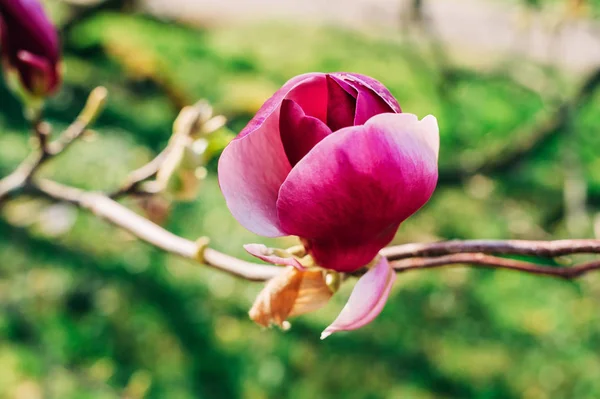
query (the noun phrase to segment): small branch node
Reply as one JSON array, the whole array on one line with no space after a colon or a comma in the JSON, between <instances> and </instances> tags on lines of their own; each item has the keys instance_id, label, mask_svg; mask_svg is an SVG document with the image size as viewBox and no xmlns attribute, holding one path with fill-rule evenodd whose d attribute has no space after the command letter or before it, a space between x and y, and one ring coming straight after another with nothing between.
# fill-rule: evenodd
<instances>
[{"instance_id":1,"label":"small branch node","mask_svg":"<svg viewBox=\"0 0 600 399\"><path fill-rule=\"evenodd\" d=\"M206 264L207 262L205 258L205 253L210 243L210 238L205 236L198 238L195 242L197 249L195 256L195 260L199 263L202 264Z\"/></svg>"}]
</instances>

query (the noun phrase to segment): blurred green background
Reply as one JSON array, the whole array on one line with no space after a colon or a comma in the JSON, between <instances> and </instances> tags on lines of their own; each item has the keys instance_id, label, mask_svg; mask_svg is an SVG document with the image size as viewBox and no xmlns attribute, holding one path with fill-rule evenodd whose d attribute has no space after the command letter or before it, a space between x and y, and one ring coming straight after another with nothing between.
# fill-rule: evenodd
<instances>
[{"instance_id":1,"label":"blurred green background","mask_svg":"<svg viewBox=\"0 0 600 399\"><path fill-rule=\"evenodd\" d=\"M377 320L361 330L319 340L320 333L341 308L353 285L347 283L324 310L292 320L291 331L263 330L248 320L247 312L262 284L243 281L169 256L96 219L67 206L21 196L0 210L0 398L28 399L47 398L394 398L571 399L600 398L600 277L592 274L573 283L507 272L458 268L401 274L385 309ZM474 48L445 39L428 13L440 4L458 8L449 26L469 23L455 15L468 14L469 1L408 1L395 26L368 28L291 18L238 22L187 18L185 24L143 13L137 1L110 1L76 6L55 0L45 4L61 30L65 55L65 85L47 106L46 118L58 132L74 119L91 89L102 84L111 92L108 106L89 136L43 169L43 173L65 183L92 190L114 190L130 171L150 160L168 141L173 121L181 107L204 97L229 119L228 129L237 133L267 97L291 76L310 71L355 71L378 78L393 92L406 112L437 115L441 130L440 183L430 203L401 227L395 243L457 238L513 238L544 239L600 236L600 95L598 70L593 67L600 47L583 49L590 56L565 68L563 50L575 47L568 33L581 28L598 40L600 1L482 1L485 7L506 7L514 39L514 51ZM294 240L265 240L246 231L230 216L217 185L214 159L196 202L124 201L190 240L208 234L215 248L249 260L241 244L257 241L284 247ZM6 175L29 153L29 133L18 102L0 82L0 175ZM534 30L550 37L544 49L525 39ZM546 55L545 61L527 55L538 50Z\"/></svg>"}]
</instances>

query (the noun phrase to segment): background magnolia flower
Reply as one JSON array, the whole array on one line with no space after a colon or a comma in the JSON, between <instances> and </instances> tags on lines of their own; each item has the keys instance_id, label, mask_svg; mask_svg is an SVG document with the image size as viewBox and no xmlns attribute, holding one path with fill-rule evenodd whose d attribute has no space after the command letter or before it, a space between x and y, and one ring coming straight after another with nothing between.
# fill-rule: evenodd
<instances>
[{"instance_id":1,"label":"background magnolia flower","mask_svg":"<svg viewBox=\"0 0 600 399\"><path fill-rule=\"evenodd\" d=\"M401 113L399 104L381 83L364 75L345 73L311 73L292 78L265 103L243 131L224 151L219 163L219 181L229 208L238 221L248 229L260 235L269 236L298 235L318 266L341 272L352 272L372 262L380 250L392 240L399 225L428 201L436 186L439 139L436 118L429 116L420 121L414 115ZM334 331L357 328L369 322L381 311L394 277L386 260L382 257L357 285L348 304L336 322L325 331L325 336ZM270 258L260 251L250 252L268 262Z\"/></svg>"},{"instance_id":2,"label":"background magnolia flower","mask_svg":"<svg viewBox=\"0 0 600 399\"><path fill-rule=\"evenodd\" d=\"M13 84L15 79L19 84L19 90L30 97L43 97L55 91L60 83L60 74L59 70L60 54L59 41L57 31L45 14L41 4L36 0L11 0L7 1L0 1L0 47L5 73ZM16 75L14 80L12 75Z\"/></svg>"}]
</instances>

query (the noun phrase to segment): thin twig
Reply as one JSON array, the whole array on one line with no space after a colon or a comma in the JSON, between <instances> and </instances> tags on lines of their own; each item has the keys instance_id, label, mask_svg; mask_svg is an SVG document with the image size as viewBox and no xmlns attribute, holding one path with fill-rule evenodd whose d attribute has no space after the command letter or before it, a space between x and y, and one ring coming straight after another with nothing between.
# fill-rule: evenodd
<instances>
[{"instance_id":1,"label":"thin twig","mask_svg":"<svg viewBox=\"0 0 600 399\"><path fill-rule=\"evenodd\" d=\"M413 257L438 256L459 253L478 253L502 255L525 255L551 258L559 256L574 254L600 254L600 240L594 239L570 239L568 240L542 241L520 240L455 240L432 243L417 243L394 246L386 248L381 252L391 260L396 260Z\"/></svg>"},{"instance_id":2,"label":"thin twig","mask_svg":"<svg viewBox=\"0 0 600 399\"><path fill-rule=\"evenodd\" d=\"M107 90L102 87L97 87L90 94L84 107L74 122L53 142L48 141L50 133L48 124L41 121L41 116L32 121L33 132L38 144L38 148L27 158L19 165L15 171L6 177L0 180L0 206L9 198L18 191L26 186L33 178L36 173L47 161L63 152L75 141L83 135L87 128L96 118L102 110L106 101L107 95Z\"/></svg>"},{"instance_id":3,"label":"thin twig","mask_svg":"<svg viewBox=\"0 0 600 399\"><path fill-rule=\"evenodd\" d=\"M159 153L156 157L146 164L130 173L125 182L116 190L108 195L110 198L117 199L132 194L146 194L139 189L141 183L155 177L171 149L168 145L163 151Z\"/></svg>"},{"instance_id":4,"label":"thin twig","mask_svg":"<svg viewBox=\"0 0 600 399\"><path fill-rule=\"evenodd\" d=\"M166 148L148 163L130 173L125 182L116 190L108 195L110 198L117 199L129 195L150 195L155 194L163 190L166 183L157 181L150 190L148 184L142 189L141 184L160 174L161 169L168 164L169 155L176 152L186 145L187 139L200 129L203 122L209 119L212 108L208 107L204 101L200 101L191 106L187 106L182 109L174 123L172 136Z\"/></svg>"},{"instance_id":5,"label":"thin twig","mask_svg":"<svg viewBox=\"0 0 600 399\"><path fill-rule=\"evenodd\" d=\"M103 110L107 100L108 92L105 87L99 86L91 91L84 107L74 122L53 142L49 146L49 151L52 156L56 156L66 150L69 146L80 138L86 131L89 126L93 123Z\"/></svg>"},{"instance_id":6,"label":"thin twig","mask_svg":"<svg viewBox=\"0 0 600 399\"><path fill-rule=\"evenodd\" d=\"M31 123L34 137L36 141L37 149L22 162L13 173L0 180L0 206L15 192L24 186L33 176L37 171L51 156L48 143L49 133L49 129L48 125L41 121L40 117L36 117Z\"/></svg>"},{"instance_id":7,"label":"thin twig","mask_svg":"<svg viewBox=\"0 0 600 399\"><path fill-rule=\"evenodd\" d=\"M554 277L566 279L573 279L579 277L588 272L600 269L600 260L593 261L586 263L570 267L556 267L536 264L528 262L504 258L478 253L462 253L436 257L414 258L405 259L392 262L392 265L397 272L404 272L409 271L460 265L464 265L496 269L504 269L534 274Z\"/></svg>"},{"instance_id":8,"label":"thin twig","mask_svg":"<svg viewBox=\"0 0 600 399\"><path fill-rule=\"evenodd\" d=\"M0 206L15 193L24 186L27 181L43 161L43 156L41 152L37 152L32 154L18 166L16 170L4 178L0 180Z\"/></svg>"},{"instance_id":9,"label":"thin twig","mask_svg":"<svg viewBox=\"0 0 600 399\"><path fill-rule=\"evenodd\" d=\"M50 129L48 125L42 119L41 112L31 122L32 128L39 147L39 151L42 155L41 160L39 163L40 165L44 159L50 155L49 145Z\"/></svg>"}]
</instances>

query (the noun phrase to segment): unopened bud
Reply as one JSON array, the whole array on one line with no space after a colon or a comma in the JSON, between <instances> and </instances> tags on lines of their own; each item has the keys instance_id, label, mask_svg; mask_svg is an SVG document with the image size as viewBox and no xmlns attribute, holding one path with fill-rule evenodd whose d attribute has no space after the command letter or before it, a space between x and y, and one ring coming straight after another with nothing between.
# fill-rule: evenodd
<instances>
[{"instance_id":1,"label":"unopened bud","mask_svg":"<svg viewBox=\"0 0 600 399\"><path fill-rule=\"evenodd\" d=\"M30 110L38 108L42 99L57 90L61 80L60 71L60 51L58 35L56 30L46 15L40 3L36 0L9 0L0 2L0 50L4 67L4 73L10 86L26 103Z\"/></svg>"}]
</instances>

